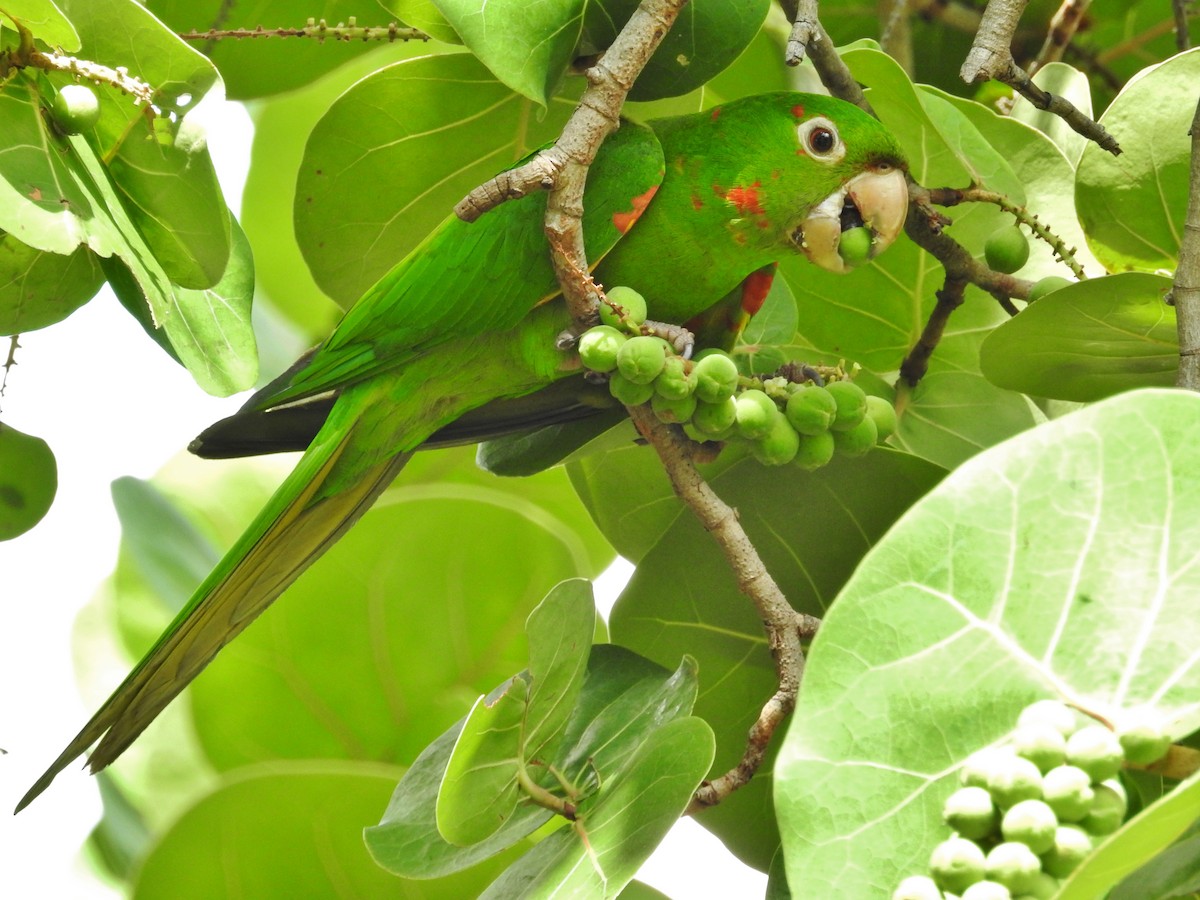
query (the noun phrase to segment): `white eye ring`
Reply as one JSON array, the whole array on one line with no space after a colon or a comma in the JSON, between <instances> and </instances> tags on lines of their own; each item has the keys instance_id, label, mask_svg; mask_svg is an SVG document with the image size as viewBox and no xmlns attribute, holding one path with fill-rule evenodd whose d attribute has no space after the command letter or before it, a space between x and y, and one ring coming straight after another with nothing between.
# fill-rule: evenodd
<instances>
[{"instance_id":1,"label":"white eye ring","mask_svg":"<svg viewBox=\"0 0 1200 900\"><path fill-rule=\"evenodd\" d=\"M827 163L835 163L841 161L845 154L845 146L841 139L835 124L825 117L818 116L803 122L796 127L802 151L807 155L820 162Z\"/></svg>"}]
</instances>

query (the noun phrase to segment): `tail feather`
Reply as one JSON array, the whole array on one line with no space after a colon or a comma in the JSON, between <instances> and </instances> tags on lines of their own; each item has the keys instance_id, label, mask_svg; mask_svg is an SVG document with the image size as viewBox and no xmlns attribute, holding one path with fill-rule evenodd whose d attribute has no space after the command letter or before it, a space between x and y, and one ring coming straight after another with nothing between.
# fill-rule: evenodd
<instances>
[{"instance_id":1,"label":"tail feather","mask_svg":"<svg viewBox=\"0 0 1200 900\"><path fill-rule=\"evenodd\" d=\"M412 454L402 453L373 465L351 486L326 496L320 489L352 440L353 430L327 449L316 444L283 484L252 526L198 590L163 636L19 802L18 812L36 798L62 769L100 739L87 764L94 773L112 763L230 640L240 633L314 561L357 521L391 482Z\"/></svg>"}]
</instances>

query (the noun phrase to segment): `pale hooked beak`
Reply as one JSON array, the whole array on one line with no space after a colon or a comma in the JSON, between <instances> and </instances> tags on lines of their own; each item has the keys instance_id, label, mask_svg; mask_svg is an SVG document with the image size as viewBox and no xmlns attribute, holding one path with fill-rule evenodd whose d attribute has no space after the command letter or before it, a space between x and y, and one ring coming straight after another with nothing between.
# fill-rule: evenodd
<instances>
[{"instance_id":1,"label":"pale hooked beak","mask_svg":"<svg viewBox=\"0 0 1200 900\"><path fill-rule=\"evenodd\" d=\"M841 273L849 271L856 265L874 258L891 244L902 229L909 208L905 174L899 167L889 166L884 169L873 169L856 176L819 204L793 233L792 239L813 263L829 271ZM845 231L864 226L870 231L871 241L867 257L848 262L840 254L841 235Z\"/></svg>"}]
</instances>

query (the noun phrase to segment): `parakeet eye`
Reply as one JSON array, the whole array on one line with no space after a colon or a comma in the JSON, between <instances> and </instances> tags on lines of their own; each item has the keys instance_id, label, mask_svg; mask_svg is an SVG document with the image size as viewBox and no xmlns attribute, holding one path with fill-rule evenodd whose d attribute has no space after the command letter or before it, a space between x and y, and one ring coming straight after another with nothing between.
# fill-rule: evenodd
<instances>
[{"instance_id":1,"label":"parakeet eye","mask_svg":"<svg viewBox=\"0 0 1200 900\"><path fill-rule=\"evenodd\" d=\"M798 125L798 133L802 147L807 154L822 162L838 162L844 157L845 149L834 123L823 117L815 117Z\"/></svg>"}]
</instances>

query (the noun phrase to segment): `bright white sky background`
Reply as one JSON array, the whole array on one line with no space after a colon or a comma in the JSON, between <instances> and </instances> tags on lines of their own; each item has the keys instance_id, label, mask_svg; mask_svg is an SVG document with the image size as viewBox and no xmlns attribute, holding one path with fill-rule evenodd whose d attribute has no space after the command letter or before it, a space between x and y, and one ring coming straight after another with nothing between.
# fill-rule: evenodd
<instances>
[{"instance_id":1,"label":"bright white sky background","mask_svg":"<svg viewBox=\"0 0 1200 900\"><path fill-rule=\"evenodd\" d=\"M13 542L0 543L0 696L0 792L0 897L84 900L120 896L93 877L78 850L100 815L96 783L77 766L70 766L38 800L14 819L8 812L93 711L82 703L76 686L69 637L76 614L110 572L116 559L119 531L109 494L109 483L124 474L148 479L205 425L238 407L239 398L221 400L204 395L182 368L170 364L107 290L63 323L25 335L0 408L5 423L48 440L58 459L59 489L51 512L34 530ZM641 878L676 899L762 897L767 878L735 861L718 841L693 822L683 821L642 871ZM228 103L214 109L209 142L227 198L237 213L249 160L253 126L241 105ZM628 574L627 564L604 579L597 600L610 605Z\"/></svg>"}]
</instances>

